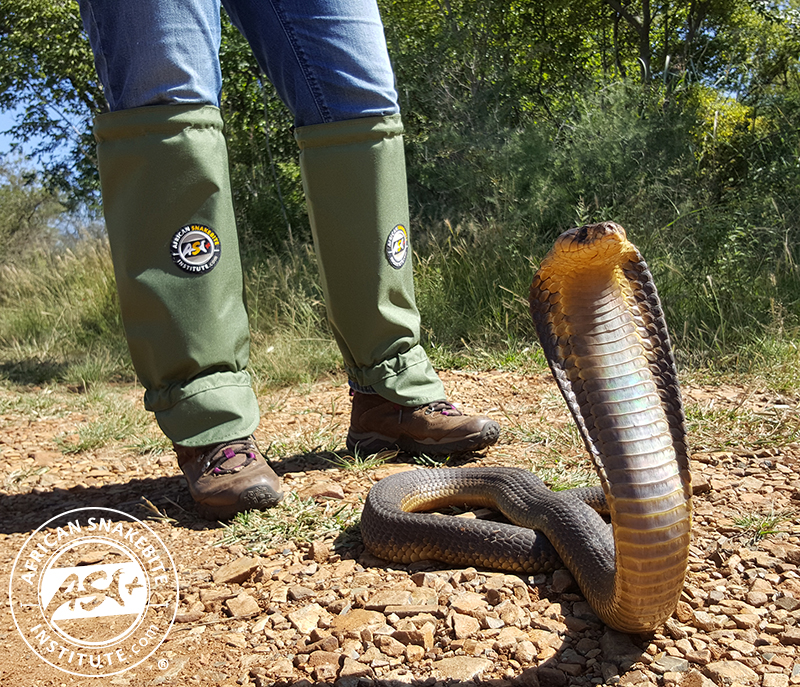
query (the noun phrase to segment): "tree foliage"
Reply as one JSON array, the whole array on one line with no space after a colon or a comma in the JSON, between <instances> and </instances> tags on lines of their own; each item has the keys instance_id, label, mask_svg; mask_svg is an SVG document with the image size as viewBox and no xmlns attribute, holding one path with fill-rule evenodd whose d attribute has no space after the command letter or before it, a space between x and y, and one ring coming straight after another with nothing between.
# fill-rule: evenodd
<instances>
[{"instance_id":1,"label":"tree foliage","mask_svg":"<svg viewBox=\"0 0 800 687\"><path fill-rule=\"evenodd\" d=\"M0 214L3 218L0 228L0 264L41 249L45 244L57 240L57 226L56 221L63 213L65 209L54 194L43 187L31 172L27 171L21 163L3 162L0 165Z\"/></svg>"},{"instance_id":2,"label":"tree foliage","mask_svg":"<svg viewBox=\"0 0 800 687\"><path fill-rule=\"evenodd\" d=\"M92 55L81 25L77 2L66 0L5 0L0 6L0 108L23 110L12 132L21 141L37 140L32 154L44 171L45 183L52 188L58 188L65 192L65 201L73 204L97 201L97 182L95 168L96 161L91 133L91 120L94 115L107 109L102 90L94 71Z\"/></svg>"}]
</instances>

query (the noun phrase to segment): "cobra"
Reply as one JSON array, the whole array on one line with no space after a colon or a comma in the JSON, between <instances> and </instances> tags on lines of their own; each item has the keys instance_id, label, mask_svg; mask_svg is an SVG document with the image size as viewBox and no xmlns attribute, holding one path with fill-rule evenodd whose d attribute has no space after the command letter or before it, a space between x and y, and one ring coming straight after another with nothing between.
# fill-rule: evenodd
<instances>
[{"instance_id":1,"label":"cobra","mask_svg":"<svg viewBox=\"0 0 800 687\"><path fill-rule=\"evenodd\" d=\"M691 521L691 484L683 408L674 358L660 302L647 264L619 224L606 222L573 229L562 234L541 264L530 289L530 311L549 365L599 475L601 487L552 492L533 473L517 468L467 468L412 470L385 478L371 487L360 522L364 544L379 558L405 563L426 559L524 573L548 571L564 562L601 621L622 632L645 632L660 626L674 611L682 591L689 552ZM449 517L423 512L448 505L491 506L501 511L513 524Z\"/></svg>"}]
</instances>

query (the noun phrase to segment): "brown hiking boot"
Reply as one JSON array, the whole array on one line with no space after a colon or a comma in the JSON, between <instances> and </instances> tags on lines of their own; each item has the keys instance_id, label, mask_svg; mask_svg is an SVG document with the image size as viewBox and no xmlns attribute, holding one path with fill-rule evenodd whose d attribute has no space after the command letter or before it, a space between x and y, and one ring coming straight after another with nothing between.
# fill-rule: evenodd
<instances>
[{"instance_id":1,"label":"brown hiking boot","mask_svg":"<svg viewBox=\"0 0 800 687\"><path fill-rule=\"evenodd\" d=\"M352 401L351 422L346 442L349 450L358 450L368 455L386 449L398 448L409 453L437 456L477 451L495 443L499 436L500 426L491 419L481 416L465 416L448 401L439 401L416 407L404 407L391 402L378 395L353 392Z\"/></svg>"},{"instance_id":2,"label":"brown hiking boot","mask_svg":"<svg viewBox=\"0 0 800 687\"><path fill-rule=\"evenodd\" d=\"M192 497L196 502L198 511L203 517L214 520L231 518L238 512L256 509L265 509L275 506L283 496L278 477L258 450L252 437L196 448L174 445L180 467L185 477Z\"/></svg>"}]
</instances>

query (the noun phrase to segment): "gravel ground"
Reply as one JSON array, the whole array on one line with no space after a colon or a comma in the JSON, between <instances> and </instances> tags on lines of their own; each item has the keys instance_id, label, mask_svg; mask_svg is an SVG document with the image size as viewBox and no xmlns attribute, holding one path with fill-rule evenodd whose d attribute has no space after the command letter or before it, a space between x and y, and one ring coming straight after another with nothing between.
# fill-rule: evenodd
<instances>
[{"instance_id":1,"label":"gravel ground","mask_svg":"<svg viewBox=\"0 0 800 687\"><path fill-rule=\"evenodd\" d=\"M566 570L529 577L472 569L447 569L432 563L403 566L383 562L364 552L356 533L266 544L256 551L245 541L223 543L230 531L196 517L171 455L139 456L119 442L93 451L64 455L55 441L98 419L96 412L75 410L67 398L36 412L8 400L15 394L40 395L48 390L0 391L8 412L0 416L0 585L7 589L14 559L31 532L54 514L84 506L111 507L146 520L172 554L180 583L180 602L175 624L154 656L132 670L104 678L75 677L46 665L24 644L11 616L8 596L0 597L0 685L256 685L467 685L701 685L781 687L800 684L800 549L800 447L774 427L793 423L797 400L742 386L684 386L688 415L718 427L699 424L692 461L695 498L692 548L685 590L674 616L656 633L634 636L617 633L600 624ZM275 464L289 491L316 503L320 512L356 515L371 483L397 470L425 468L406 461L358 470L335 466L323 449L342 444L349 410L343 385L335 380L300 389L284 390L262 400L264 418L257 436L262 446L281 447ZM499 445L462 463L573 468L584 459L552 381L543 375L454 372L443 375L451 396L471 412L489 412L505 428ZM137 403L138 390L122 387L114 392L131 404ZM747 434L755 426L775 431L756 441Z\"/></svg>"}]
</instances>

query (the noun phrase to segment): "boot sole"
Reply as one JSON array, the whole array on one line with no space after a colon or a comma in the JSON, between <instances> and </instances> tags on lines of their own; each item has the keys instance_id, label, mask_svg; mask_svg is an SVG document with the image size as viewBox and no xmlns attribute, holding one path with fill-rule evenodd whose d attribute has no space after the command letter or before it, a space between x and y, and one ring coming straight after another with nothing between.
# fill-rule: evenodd
<instances>
[{"instance_id":1,"label":"boot sole","mask_svg":"<svg viewBox=\"0 0 800 687\"><path fill-rule=\"evenodd\" d=\"M196 502L196 510L200 516L211 521L232 519L237 513L253 510L265 510L276 506L283 498L283 492L276 492L267 486L262 485L247 489L240 494L237 501L233 504L217 505L210 505Z\"/></svg>"},{"instance_id":2,"label":"boot sole","mask_svg":"<svg viewBox=\"0 0 800 687\"><path fill-rule=\"evenodd\" d=\"M454 441L428 443L416 440L405 435L395 438L388 437L375 433L369 433L357 434L352 431L348 432L346 443L348 450L353 451L357 450L368 455L384 450L398 449L404 452L417 455L442 456L479 451L495 443L499 439L500 429L498 423L490 422L478 433L467 436Z\"/></svg>"}]
</instances>

